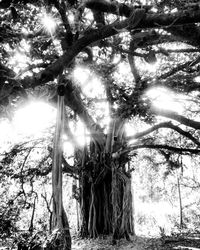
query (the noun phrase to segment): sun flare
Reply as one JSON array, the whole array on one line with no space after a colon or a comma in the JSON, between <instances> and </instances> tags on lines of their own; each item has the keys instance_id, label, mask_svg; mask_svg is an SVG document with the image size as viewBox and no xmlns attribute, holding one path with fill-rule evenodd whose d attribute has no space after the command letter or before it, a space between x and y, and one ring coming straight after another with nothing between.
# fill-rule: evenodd
<instances>
[{"instance_id":1,"label":"sun flare","mask_svg":"<svg viewBox=\"0 0 200 250\"><path fill-rule=\"evenodd\" d=\"M45 31L51 35L51 36L55 33L57 26L57 22L55 18L49 14L45 13L43 13L41 19L41 23Z\"/></svg>"},{"instance_id":2,"label":"sun flare","mask_svg":"<svg viewBox=\"0 0 200 250\"><path fill-rule=\"evenodd\" d=\"M36 136L55 123L56 111L50 106L49 105L42 102L33 102L29 104L18 110L14 116L13 121L13 125L17 133L18 133L25 136Z\"/></svg>"}]
</instances>

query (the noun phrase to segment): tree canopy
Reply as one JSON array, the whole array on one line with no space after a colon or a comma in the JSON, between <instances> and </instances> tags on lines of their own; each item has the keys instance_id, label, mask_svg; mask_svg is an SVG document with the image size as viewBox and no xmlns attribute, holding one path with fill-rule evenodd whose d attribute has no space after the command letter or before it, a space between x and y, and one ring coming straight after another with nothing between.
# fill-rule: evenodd
<instances>
[{"instance_id":1,"label":"tree canopy","mask_svg":"<svg viewBox=\"0 0 200 250\"><path fill-rule=\"evenodd\" d=\"M199 128L199 123L170 110L165 110L151 107L150 98L144 98L145 91L153 87L167 87L177 93L192 94L191 99L196 98L198 87L198 48L198 25L199 11L198 4L186 4L182 7L178 1L168 5L162 2L158 4L153 2L149 5L143 5L127 3L119 3L103 1L88 1L84 3L77 3L71 4L66 2L50 1L36 3L32 1L16 1L12 3L2 1L1 6L2 16L1 55L2 59L1 94L1 100L2 106L17 106L11 102L19 98L26 98L30 92L40 87L49 99L53 100L56 84L55 79L64 69L69 79L74 79L73 73L77 74L76 67L87 67L101 78L104 90L113 110L115 104L119 107L114 113L118 113L124 118L130 118L137 115L150 120L157 115L163 116L195 129ZM81 88L77 88L75 81L67 84L66 104L78 114L92 133L93 137L97 136L93 130L94 119L86 110L85 103L89 98L81 98ZM121 65L129 65L133 76L129 75L128 81L124 85L124 79L117 80L115 73ZM162 125L183 133L175 124L167 124ZM151 66L157 70L153 73L145 72L144 68ZM192 37L188 31L194 30ZM186 132L190 137L194 143L195 139ZM170 44L176 49L169 49Z\"/></svg>"}]
</instances>

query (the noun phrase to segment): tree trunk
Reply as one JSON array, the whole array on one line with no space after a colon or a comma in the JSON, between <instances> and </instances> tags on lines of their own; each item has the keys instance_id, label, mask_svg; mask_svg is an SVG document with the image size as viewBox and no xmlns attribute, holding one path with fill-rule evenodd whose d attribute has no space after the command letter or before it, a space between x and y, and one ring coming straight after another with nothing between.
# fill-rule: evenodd
<instances>
[{"instance_id":1,"label":"tree trunk","mask_svg":"<svg viewBox=\"0 0 200 250\"><path fill-rule=\"evenodd\" d=\"M82 221L80 233L82 237L89 237L94 238L100 235L106 235L113 234L113 243L115 244L116 240L125 237L129 240L129 234L134 234L131 187L131 178L125 171L125 165L118 160L116 162L109 154L99 153L87 158L84 165L84 170L82 173L80 180L80 195L81 213Z\"/></svg>"}]
</instances>

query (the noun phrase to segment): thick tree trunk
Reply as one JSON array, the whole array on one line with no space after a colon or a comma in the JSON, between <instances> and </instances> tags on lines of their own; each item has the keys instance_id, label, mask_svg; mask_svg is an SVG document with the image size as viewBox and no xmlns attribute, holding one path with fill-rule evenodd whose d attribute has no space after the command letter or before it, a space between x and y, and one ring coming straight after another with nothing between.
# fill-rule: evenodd
<instances>
[{"instance_id":1,"label":"thick tree trunk","mask_svg":"<svg viewBox=\"0 0 200 250\"><path fill-rule=\"evenodd\" d=\"M119 165L119 160L117 163L107 154L99 156L98 154L95 161L89 158L87 160L84 166L84 170L80 179L80 198L82 222L80 233L82 237L89 237L94 238L100 235L106 235L113 234L113 243L115 243L117 239L124 238L129 239L129 234L134 234L132 202L131 187L131 177L124 172L124 164Z\"/></svg>"},{"instance_id":2,"label":"thick tree trunk","mask_svg":"<svg viewBox=\"0 0 200 250\"><path fill-rule=\"evenodd\" d=\"M80 200L81 202L81 214L82 218L81 231L81 237L88 237L94 238L101 234L110 234L112 231L112 225L111 223L112 219L112 215L111 211L112 209L110 197L111 191L111 173L107 173L105 177L98 182L100 183L95 183L97 179L95 180L87 176L87 173L85 173L80 182L81 192Z\"/></svg>"}]
</instances>

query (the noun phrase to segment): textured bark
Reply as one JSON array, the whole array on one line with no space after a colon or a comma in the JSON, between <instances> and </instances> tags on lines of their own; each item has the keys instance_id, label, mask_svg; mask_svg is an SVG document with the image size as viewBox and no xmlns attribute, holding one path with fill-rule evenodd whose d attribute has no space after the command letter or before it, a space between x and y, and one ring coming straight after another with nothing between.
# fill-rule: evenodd
<instances>
[{"instance_id":1,"label":"textured bark","mask_svg":"<svg viewBox=\"0 0 200 250\"><path fill-rule=\"evenodd\" d=\"M82 237L88 236L94 238L101 234L108 234L112 233L112 227L111 223L112 219L112 205L110 197L111 193L111 172L106 170L103 174L99 168L98 172L102 173L102 176L100 178L93 176L94 169L102 166L94 164L87 162L85 164L85 169L82 175L80 182L81 193L80 197L81 209L81 213L82 223L80 232ZM103 169L106 167L102 165Z\"/></svg>"}]
</instances>

